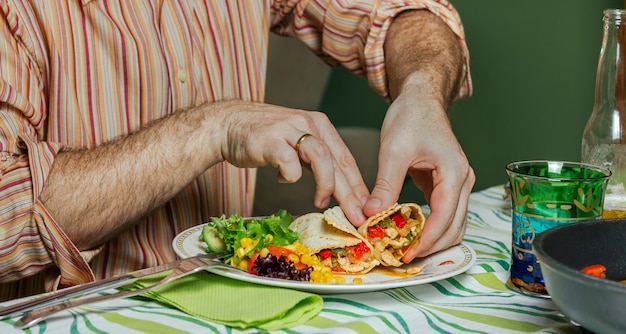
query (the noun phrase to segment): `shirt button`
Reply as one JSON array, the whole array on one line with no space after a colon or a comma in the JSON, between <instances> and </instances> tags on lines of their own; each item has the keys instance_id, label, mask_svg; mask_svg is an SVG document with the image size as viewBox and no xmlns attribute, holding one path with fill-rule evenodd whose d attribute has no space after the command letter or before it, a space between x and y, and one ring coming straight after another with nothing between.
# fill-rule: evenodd
<instances>
[{"instance_id":1,"label":"shirt button","mask_svg":"<svg viewBox=\"0 0 626 334\"><path fill-rule=\"evenodd\" d=\"M185 82L187 78L187 74L186 71L182 70L180 70L178 74L179 81L183 83Z\"/></svg>"}]
</instances>

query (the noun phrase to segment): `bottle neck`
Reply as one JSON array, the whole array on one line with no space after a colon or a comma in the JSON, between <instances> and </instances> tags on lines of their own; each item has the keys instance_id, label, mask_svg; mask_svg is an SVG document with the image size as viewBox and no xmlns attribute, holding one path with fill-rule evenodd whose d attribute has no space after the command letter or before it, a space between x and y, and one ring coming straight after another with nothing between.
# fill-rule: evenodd
<instances>
[{"instance_id":1,"label":"bottle neck","mask_svg":"<svg viewBox=\"0 0 626 334\"><path fill-rule=\"evenodd\" d=\"M604 10L604 26L602 44L599 61L596 82L595 108L611 108L621 114L626 115L626 10L610 9Z\"/></svg>"}]
</instances>

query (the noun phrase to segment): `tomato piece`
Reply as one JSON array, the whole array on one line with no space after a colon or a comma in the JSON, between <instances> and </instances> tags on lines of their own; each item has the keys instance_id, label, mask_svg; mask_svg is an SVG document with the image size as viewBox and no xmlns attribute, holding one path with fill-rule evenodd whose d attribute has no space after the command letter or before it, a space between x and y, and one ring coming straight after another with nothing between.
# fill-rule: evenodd
<instances>
[{"instance_id":1,"label":"tomato piece","mask_svg":"<svg viewBox=\"0 0 626 334\"><path fill-rule=\"evenodd\" d=\"M404 227L407 223L406 221L401 214L397 213L391 216L391 218L395 223L397 228L400 229Z\"/></svg>"},{"instance_id":2,"label":"tomato piece","mask_svg":"<svg viewBox=\"0 0 626 334\"><path fill-rule=\"evenodd\" d=\"M296 254L295 252L289 249L280 246L274 245L268 245L267 248L269 250L269 254L271 254L277 257L283 256L287 257L291 254Z\"/></svg>"},{"instance_id":3,"label":"tomato piece","mask_svg":"<svg viewBox=\"0 0 626 334\"><path fill-rule=\"evenodd\" d=\"M248 262L248 266L247 269L248 273L255 275L258 273L252 269L254 264L259 255L259 252L257 251L258 252L254 252L252 256L250 258Z\"/></svg>"},{"instance_id":4,"label":"tomato piece","mask_svg":"<svg viewBox=\"0 0 626 334\"><path fill-rule=\"evenodd\" d=\"M597 277L603 278L605 277L605 273L607 269L604 265L598 264L593 264L595 265L590 265L583 268L581 270L583 273Z\"/></svg>"},{"instance_id":5,"label":"tomato piece","mask_svg":"<svg viewBox=\"0 0 626 334\"><path fill-rule=\"evenodd\" d=\"M296 269L300 270L308 268L307 265L299 261L297 263L292 261L290 258L291 253L300 259L299 255L295 252L287 248L275 245L268 245L267 247L268 253L278 258L283 257L289 262L291 262ZM259 251L255 251L250 257L248 261L247 272L257 276L257 272L253 268L255 262L260 255ZM330 250L327 251L330 252Z\"/></svg>"},{"instance_id":6,"label":"tomato piece","mask_svg":"<svg viewBox=\"0 0 626 334\"><path fill-rule=\"evenodd\" d=\"M331 272L336 273L343 273L344 271L340 266L338 263L336 266L335 264L335 266L331 268Z\"/></svg>"},{"instance_id":7,"label":"tomato piece","mask_svg":"<svg viewBox=\"0 0 626 334\"><path fill-rule=\"evenodd\" d=\"M332 253L329 249L324 249L318 253L321 258L326 259L330 257L331 257Z\"/></svg>"},{"instance_id":8,"label":"tomato piece","mask_svg":"<svg viewBox=\"0 0 626 334\"><path fill-rule=\"evenodd\" d=\"M305 269L309 267L305 264L301 262L297 262L299 263L294 263L294 267L299 270Z\"/></svg>"},{"instance_id":9,"label":"tomato piece","mask_svg":"<svg viewBox=\"0 0 626 334\"><path fill-rule=\"evenodd\" d=\"M349 253L351 257L357 260L360 260L364 254L368 251L369 251L369 247L363 242L356 244L358 245L346 247L346 249Z\"/></svg>"},{"instance_id":10,"label":"tomato piece","mask_svg":"<svg viewBox=\"0 0 626 334\"><path fill-rule=\"evenodd\" d=\"M289 255L293 254L299 257L295 252L289 249L280 246L274 245L267 246L269 253L270 254L279 258L283 255L288 261L289 259ZM301 262L296 262L298 263L294 263L294 267L299 270L309 267Z\"/></svg>"},{"instance_id":11,"label":"tomato piece","mask_svg":"<svg viewBox=\"0 0 626 334\"><path fill-rule=\"evenodd\" d=\"M372 226L367 228L369 237L372 238L383 238L384 236L384 231L382 227L378 226Z\"/></svg>"}]
</instances>

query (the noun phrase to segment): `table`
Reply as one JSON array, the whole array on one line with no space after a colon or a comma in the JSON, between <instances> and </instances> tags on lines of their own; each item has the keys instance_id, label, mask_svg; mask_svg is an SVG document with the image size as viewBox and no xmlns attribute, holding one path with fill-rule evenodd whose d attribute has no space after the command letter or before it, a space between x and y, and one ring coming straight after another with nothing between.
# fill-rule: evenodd
<instances>
[{"instance_id":1,"label":"table","mask_svg":"<svg viewBox=\"0 0 626 334\"><path fill-rule=\"evenodd\" d=\"M504 189L502 185L472 193L470 200L467 229L464 242L477 252L477 262L467 272L441 281L411 287L357 294L324 295L324 308L317 317L305 324L278 333L519 333L580 333L584 332L558 311L550 299L530 297L513 292L505 286L508 274L511 239L511 223L510 202L503 199ZM134 299L120 299L87 306L92 312L78 309L59 313L29 330L34 333L215 333L258 333L259 329L237 330L189 316L175 309L168 308L154 302ZM13 328L12 324L16 319L0 321L0 333L22 332Z\"/></svg>"}]
</instances>

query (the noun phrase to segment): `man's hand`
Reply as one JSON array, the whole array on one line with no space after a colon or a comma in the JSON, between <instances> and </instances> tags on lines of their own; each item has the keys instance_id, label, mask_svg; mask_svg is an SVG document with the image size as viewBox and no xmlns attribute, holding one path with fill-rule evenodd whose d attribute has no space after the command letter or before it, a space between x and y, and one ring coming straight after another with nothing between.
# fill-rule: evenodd
<instances>
[{"instance_id":1,"label":"man's hand","mask_svg":"<svg viewBox=\"0 0 626 334\"><path fill-rule=\"evenodd\" d=\"M137 220L169 200L207 169L225 160L238 167L257 167L271 165L278 168L280 182L295 182L302 176L302 166L311 168L316 182L315 206L325 208L333 195L352 222L364 222L362 207L369 194L353 157L335 129L324 114L237 100L222 102L210 103L177 113L157 121L130 135L91 149L62 152L58 155L41 196L42 202L79 249L88 249L98 245L126 229ZM299 138L305 133L312 134L301 142L298 151L294 148Z\"/></svg>"},{"instance_id":2,"label":"man's hand","mask_svg":"<svg viewBox=\"0 0 626 334\"><path fill-rule=\"evenodd\" d=\"M425 256L453 245L461 241L465 231L467 206L470 193L475 181L475 175L453 133L447 117L447 108L458 91L465 61L459 39L442 21L427 10L406 11L396 17L390 27L385 44L385 58L390 94L393 101L386 115L381 131L381 145L379 155L379 169L375 186L364 208L364 213L370 217L396 202L399 196L405 176L409 174L418 188L424 191L426 199L431 208L431 214L426 222L420 243L409 248L403 259L406 263L417 257Z\"/></svg>"},{"instance_id":3,"label":"man's hand","mask_svg":"<svg viewBox=\"0 0 626 334\"><path fill-rule=\"evenodd\" d=\"M246 105L234 105L232 110L244 108L246 112L236 113L229 116L227 137L222 140L222 152L224 159L237 166L244 167L256 167L271 165L277 168L279 173L278 177L280 182L293 183L301 178L303 165L311 169L315 180L316 188L314 198L315 206L319 208L327 208L332 195L340 205L349 220L361 224L366 220L362 208L369 194L354 158L334 127L323 113L290 109L267 104L250 103ZM300 143L298 151L295 149L297 142L304 134L311 134Z\"/></svg>"}]
</instances>

